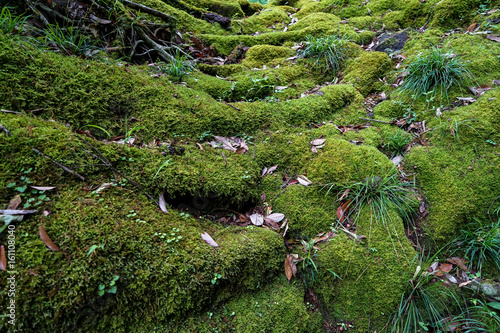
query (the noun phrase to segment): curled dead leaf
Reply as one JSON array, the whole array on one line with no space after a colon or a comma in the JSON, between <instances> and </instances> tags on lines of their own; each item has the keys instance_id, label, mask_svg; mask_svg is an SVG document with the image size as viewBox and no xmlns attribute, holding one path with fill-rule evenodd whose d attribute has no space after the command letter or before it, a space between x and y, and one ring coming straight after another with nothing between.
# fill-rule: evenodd
<instances>
[{"instance_id":1,"label":"curled dead leaf","mask_svg":"<svg viewBox=\"0 0 500 333\"><path fill-rule=\"evenodd\" d=\"M161 210L165 213L168 213L168 211L166 207L166 202L164 196L164 192L162 192L159 198L159 206Z\"/></svg>"},{"instance_id":2,"label":"curled dead leaf","mask_svg":"<svg viewBox=\"0 0 500 333\"><path fill-rule=\"evenodd\" d=\"M288 254L284 262L285 273L288 280L290 281L293 275L292 269L290 265L289 256Z\"/></svg>"},{"instance_id":3,"label":"curled dead leaf","mask_svg":"<svg viewBox=\"0 0 500 333\"><path fill-rule=\"evenodd\" d=\"M316 139L310 142L310 144L314 146L324 145L323 144L325 143L326 139Z\"/></svg>"},{"instance_id":4,"label":"curled dead leaf","mask_svg":"<svg viewBox=\"0 0 500 333\"><path fill-rule=\"evenodd\" d=\"M468 267L464 264L468 262L463 259L458 257L451 257L453 258L448 258L446 261L449 263L457 265L460 268L464 271L466 272L468 271Z\"/></svg>"},{"instance_id":5,"label":"curled dead leaf","mask_svg":"<svg viewBox=\"0 0 500 333\"><path fill-rule=\"evenodd\" d=\"M44 228L42 224L40 224L39 231L39 235L43 243L50 249L54 251L60 251L60 249L50 238Z\"/></svg>"},{"instance_id":6,"label":"curled dead leaf","mask_svg":"<svg viewBox=\"0 0 500 333\"><path fill-rule=\"evenodd\" d=\"M7 266L7 263L6 258L4 245L0 245L0 270L6 270Z\"/></svg>"},{"instance_id":7,"label":"curled dead leaf","mask_svg":"<svg viewBox=\"0 0 500 333\"><path fill-rule=\"evenodd\" d=\"M280 222L285 216L284 214L280 213L273 213L271 214L266 216L266 219L270 219L274 221L275 222Z\"/></svg>"},{"instance_id":8,"label":"curled dead leaf","mask_svg":"<svg viewBox=\"0 0 500 333\"><path fill-rule=\"evenodd\" d=\"M9 210L16 210L21 203L22 201L20 194L18 194L11 199L7 208Z\"/></svg>"},{"instance_id":9,"label":"curled dead leaf","mask_svg":"<svg viewBox=\"0 0 500 333\"><path fill-rule=\"evenodd\" d=\"M262 215L255 213L251 215L250 214L250 219L253 225L260 226L264 223L264 219Z\"/></svg>"},{"instance_id":10,"label":"curled dead leaf","mask_svg":"<svg viewBox=\"0 0 500 333\"><path fill-rule=\"evenodd\" d=\"M30 188L32 188L36 190L42 191L46 191L51 190L56 188L56 186L30 186Z\"/></svg>"},{"instance_id":11,"label":"curled dead leaf","mask_svg":"<svg viewBox=\"0 0 500 333\"><path fill-rule=\"evenodd\" d=\"M205 232L201 234L201 238L209 245L213 247L217 247L219 246L208 233Z\"/></svg>"},{"instance_id":12,"label":"curled dead leaf","mask_svg":"<svg viewBox=\"0 0 500 333\"><path fill-rule=\"evenodd\" d=\"M299 175L298 177L297 175L297 179L300 184L304 186L308 186L313 183L307 178L307 177L303 175Z\"/></svg>"}]
</instances>

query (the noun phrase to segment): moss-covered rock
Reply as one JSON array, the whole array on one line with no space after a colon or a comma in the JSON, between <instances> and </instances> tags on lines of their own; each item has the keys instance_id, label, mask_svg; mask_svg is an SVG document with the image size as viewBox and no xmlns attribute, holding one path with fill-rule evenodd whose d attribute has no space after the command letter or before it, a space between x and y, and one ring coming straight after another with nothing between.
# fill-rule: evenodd
<instances>
[{"instance_id":1,"label":"moss-covered rock","mask_svg":"<svg viewBox=\"0 0 500 333\"><path fill-rule=\"evenodd\" d=\"M410 269L410 265L416 254L405 235L402 221L396 214L392 214L384 221L377 220L366 208L360 216L357 225L357 234L367 236L366 242L356 242L342 232L324 245L318 253L318 266L322 274L318 283L315 288L321 298L325 307L330 311L334 320L352 322L356 332L366 332L369 326L370 330L382 331L390 316L399 303L405 290L406 274ZM336 273L341 279L337 278L332 272Z\"/></svg>"},{"instance_id":2,"label":"moss-covered rock","mask_svg":"<svg viewBox=\"0 0 500 333\"><path fill-rule=\"evenodd\" d=\"M258 45L250 48L246 53L245 60L241 63L245 66L252 68L259 68L264 65L268 65L272 63L275 59L291 57L295 52L289 48L277 46L265 45Z\"/></svg>"},{"instance_id":3,"label":"moss-covered rock","mask_svg":"<svg viewBox=\"0 0 500 333\"><path fill-rule=\"evenodd\" d=\"M392 62L388 55L382 52L361 52L358 58L351 61L351 65L345 70L345 76L342 82L347 84L350 83L360 90L363 95L365 96L374 91L380 88L383 84L379 79L392 67Z\"/></svg>"}]
</instances>

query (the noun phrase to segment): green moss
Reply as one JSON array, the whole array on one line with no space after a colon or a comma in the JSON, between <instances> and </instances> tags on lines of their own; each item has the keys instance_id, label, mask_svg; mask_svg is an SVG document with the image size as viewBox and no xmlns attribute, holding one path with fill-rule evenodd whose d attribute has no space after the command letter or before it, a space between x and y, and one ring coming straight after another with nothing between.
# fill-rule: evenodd
<instances>
[{"instance_id":1,"label":"green moss","mask_svg":"<svg viewBox=\"0 0 500 333\"><path fill-rule=\"evenodd\" d=\"M44 218L44 226L53 241L61 248L61 252L50 252L38 237L39 216L25 218L17 227L17 252L16 269L19 273L17 306L25 315L16 322L18 328L24 330L36 329L41 332L71 330L77 322L80 329L87 331L101 331L105 326L121 332L140 323L152 323L178 319L189 311L196 311L208 304L216 304L227 299L239 290L255 290L281 269L284 250L281 235L262 229L223 228L210 222L180 215L172 208L167 216L132 187L112 187L96 195L90 191L113 178L113 172L106 168L92 167L92 156L83 150L89 148L63 125L53 122L45 122L25 116L1 114L0 122L11 132L12 136L0 135L0 154L11 157L1 162L2 208L15 193L14 189L5 189L6 182L19 181L21 175L28 176L36 184L54 185L61 188L47 193L50 200L43 208L51 211L50 215ZM165 192L167 198L189 192L204 194L219 208L224 206L224 202L243 200L245 194L230 193L230 183L242 185L250 191L258 178L247 176L257 168L242 164L241 174L233 173L236 154L228 155L225 164L221 159L212 166L204 154L211 154L209 150L187 149L182 156L171 156L169 165L152 182L152 177L166 158L152 150L120 147L89 140L117 169L132 178L156 197L158 189ZM33 152L30 148L36 148L66 166L90 165L77 171L86 178L94 181L83 183ZM117 295L98 296L98 285L109 283L114 274L119 276ZM216 251L203 242L199 234L207 230L220 246ZM91 255L87 254L92 245L103 245ZM212 283L214 272L222 275L216 285ZM252 164L251 158L239 155ZM213 156L218 159L220 153L215 151ZM31 169L29 175L21 170ZM235 197L227 201L228 196Z\"/></svg>"},{"instance_id":2,"label":"green moss","mask_svg":"<svg viewBox=\"0 0 500 333\"><path fill-rule=\"evenodd\" d=\"M273 7L273 8L260 11L249 17L244 19L237 22L243 34L253 34L257 32L281 31L284 29L285 24L289 23L291 19L290 18L285 11L279 8Z\"/></svg>"},{"instance_id":3,"label":"green moss","mask_svg":"<svg viewBox=\"0 0 500 333\"><path fill-rule=\"evenodd\" d=\"M208 10L212 12L216 13L229 18L240 17L246 16L240 5L239 1L235 0L185 0L185 2L191 4L196 7Z\"/></svg>"},{"instance_id":4,"label":"green moss","mask_svg":"<svg viewBox=\"0 0 500 333\"><path fill-rule=\"evenodd\" d=\"M323 184L330 183L343 183L351 181L361 181L366 177L372 174L382 174L388 172L393 166L391 161L374 147L356 145L344 140L337 140L333 139L332 142L326 145L323 153L313 160L309 165L307 174L309 179Z\"/></svg>"},{"instance_id":5,"label":"green moss","mask_svg":"<svg viewBox=\"0 0 500 333\"><path fill-rule=\"evenodd\" d=\"M382 331L392 312L396 310L404 290L405 274L409 269L410 264L415 256L415 252L406 238L402 221L397 215L391 214L385 226L370 215L369 210L365 209L360 217L356 233L367 237L366 242L359 243L349 238L342 232L322 247L317 260L321 272L320 281L315 288L326 308L331 311L332 317L339 321L352 321L354 325L354 332L366 332L369 326L370 330ZM340 276L342 280L337 279L329 270Z\"/></svg>"},{"instance_id":6,"label":"green moss","mask_svg":"<svg viewBox=\"0 0 500 333\"><path fill-rule=\"evenodd\" d=\"M289 48L276 46L264 45L258 45L250 48L246 53L245 59L242 63L242 65L252 68L259 68L263 65L268 65L272 63L275 59L280 58L284 58L291 57L295 52Z\"/></svg>"},{"instance_id":7,"label":"green moss","mask_svg":"<svg viewBox=\"0 0 500 333\"><path fill-rule=\"evenodd\" d=\"M336 16L331 14L325 13L313 13L308 15L301 19L296 23L290 26L288 30L293 31L313 29L316 31L335 31L338 26L340 26L340 19Z\"/></svg>"},{"instance_id":8,"label":"green moss","mask_svg":"<svg viewBox=\"0 0 500 333\"><path fill-rule=\"evenodd\" d=\"M437 3L433 12L433 18L430 23L431 26L441 26L450 28L463 27L467 27L474 15L473 14L475 8L478 8L482 1L480 0L444 0Z\"/></svg>"},{"instance_id":9,"label":"green moss","mask_svg":"<svg viewBox=\"0 0 500 333\"><path fill-rule=\"evenodd\" d=\"M498 95L498 91L493 91L471 106L459 108L455 111L446 115L447 119L440 122L436 119L429 125L433 127L431 139L436 146L430 147L413 147L407 158L407 167L417 173L416 179L420 183L429 202L428 232L432 239L444 243L454 238L459 229L473 218L486 219L486 211L493 201L500 189L497 180L500 176L499 159L496 147L486 142L486 140L497 143L500 139L499 132L500 128L498 103L490 101L488 97ZM480 121L466 121L470 119L477 119Z\"/></svg>"},{"instance_id":10,"label":"green moss","mask_svg":"<svg viewBox=\"0 0 500 333\"><path fill-rule=\"evenodd\" d=\"M270 202L273 207L273 211L283 213L288 220L289 230L286 232L292 237L298 239L305 236L309 239L321 232L329 231L336 221L335 207L331 197L326 197L325 194L320 192L318 187L305 187L301 185L289 185L285 191L274 200Z\"/></svg>"},{"instance_id":11,"label":"green moss","mask_svg":"<svg viewBox=\"0 0 500 333\"><path fill-rule=\"evenodd\" d=\"M161 0L140 0L136 2L160 11L170 15L176 18L176 28L185 30L196 31L200 33L227 34L227 30L223 28L218 24L212 24L200 19L195 18L184 11L180 9L174 7L168 4ZM147 14L140 14L146 16L150 20L154 22L158 21L158 18Z\"/></svg>"},{"instance_id":12,"label":"green moss","mask_svg":"<svg viewBox=\"0 0 500 333\"><path fill-rule=\"evenodd\" d=\"M364 96L368 95L371 92L375 91L381 87L383 83L378 80L392 67L392 61L386 53L380 52L361 52L358 58L351 61L351 65L345 70L345 76L342 82L345 83L351 83L362 92Z\"/></svg>"},{"instance_id":13,"label":"green moss","mask_svg":"<svg viewBox=\"0 0 500 333\"><path fill-rule=\"evenodd\" d=\"M168 332L212 332L216 331L259 332L301 332L305 333L312 332L323 332L323 322L319 312L311 312L304 303L303 296L304 290L296 281L291 284L283 276L275 282L262 288L257 293L247 293L237 297L222 306L210 309L199 317L195 316L190 317L180 325L166 328Z\"/></svg>"}]
</instances>

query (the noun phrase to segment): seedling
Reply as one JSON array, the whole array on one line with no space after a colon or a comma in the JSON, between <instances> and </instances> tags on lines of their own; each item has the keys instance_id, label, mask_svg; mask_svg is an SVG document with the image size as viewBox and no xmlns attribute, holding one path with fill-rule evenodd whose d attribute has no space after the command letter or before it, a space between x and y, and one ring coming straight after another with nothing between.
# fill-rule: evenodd
<instances>
[{"instance_id":1,"label":"seedling","mask_svg":"<svg viewBox=\"0 0 500 333\"><path fill-rule=\"evenodd\" d=\"M106 293L116 294L117 290L116 282L119 278L119 276L118 275L114 275L112 280L108 285L102 284L99 285L98 295L102 297Z\"/></svg>"}]
</instances>

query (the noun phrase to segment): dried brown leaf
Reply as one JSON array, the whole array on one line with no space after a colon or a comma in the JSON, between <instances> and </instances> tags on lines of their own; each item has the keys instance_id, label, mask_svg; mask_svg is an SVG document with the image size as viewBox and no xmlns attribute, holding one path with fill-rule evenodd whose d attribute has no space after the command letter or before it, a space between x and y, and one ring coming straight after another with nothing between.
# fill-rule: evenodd
<instances>
[{"instance_id":1,"label":"dried brown leaf","mask_svg":"<svg viewBox=\"0 0 500 333\"><path fill-rule=\"evenodd\" d=\"M44 228L42 224L40 224L39 231L39 235L43 243L50 249L54 251L59 251L60 249L50 238Z\"/></svg>"},{"instance_id":2,"label":"dried brown leaf","mask_svg":"<svg viewBox=\"0 0 500 333\"><path fill-rule=\"evenodd\" d=\"M22 201L20 194L18 194L11 199L7 208L9 210L16 210L21 203Z\"/></svg>"},{"instance_id":3,"label":"dried brown leaf","mask_svg":"<svg viewBox=\"0 0 500 333\"><path fill-rule=\"evenodd\" d=\"M290 255L286 255L288 256L285 259L284 265L285 269L285 273L288 280L291 280L292 276L293 278L293 273L289 258L290 258Z\"/></svg>"},{"instance_id":4,"label":"dried brown leaf","mask_svg":"<svg viewBox=\"0 0 500 333\"><path fill-rule=\"evenodd\" d=\"M94 192L99 193L103 190L111 187L115 184L113 183L104 183L100 185Z\"/></svg>"},{"instance_id":5,"label":"dried brown leaf","mask_svg":"<svg viewBox=\"0 0 500 333\"><path fill-rule=\"evenodd\" d=\"M452 264L455 264L464 271L466 272L468 271L468 267L464 264L468 262L466 261L462 258L456 257L451 257L453 258L448 258L446 261Z\"/></svg>"},{"instance_id":6,"label":"dried brown leaf","mask_svg":"<svg viewBox=\"0 0 500 333\"><path fill-rule=\"evenodd\" d=\"M208 233L205 232L201 234L201 238L209 245L213 247L217 247L219 246Z\"/></svg>"},{"instance_id":7,"label":"dried brown leaf","mask_svg":"<svg viewBox=\"0 0 500 333\"><path fill-rule=\"evenodd\" d=\"M453 267L453 265L448 263L444 264L442 264L439 269L441 271L445 273L447 273L451 271Z\"/></svg>"},{"instance_id":8,"label":"dried brown leaf","mask_svg":"<svg viewBox=\"0 0 500 333\"><path fill-rule=\"evenodd\" d=\"M348 201L344 203L339 206L336 213L337 213L337 217L341 223L345 218L349 205L351 202L351 200L348 200Z\"/></svg>"},{"instance_id":9,"label":"dried brown leaf","mask_svg":"<svg viewBox=\"0 0 500 333\"><path fill-rule=\"evenodd\" d=\"M500 36L496 35L494 35L488 34L486 37L486 38L496 42L499 42L500 44Z\"/></svg>"},{"instance_id":10,"label":"dried brown leaf","mask_svg":"<svg viewBox=\"0 0 500 333\"><path fill-rule=\"evenodd\" d=\"M7 263L6 258L4 245L0 245L0 270L6 270L7 266Z\"/></svg>"},{"instance_id":11,"label":"dried brown leaf","mask_svg":"<svg viewBox=\"0 0 500 333\"><path fill-rule=\"evenodd\" d=\"M236 155L237 154L242 154L244 153L249 149L241 147L235 150Z\"/></svg>"}]
</instances>

